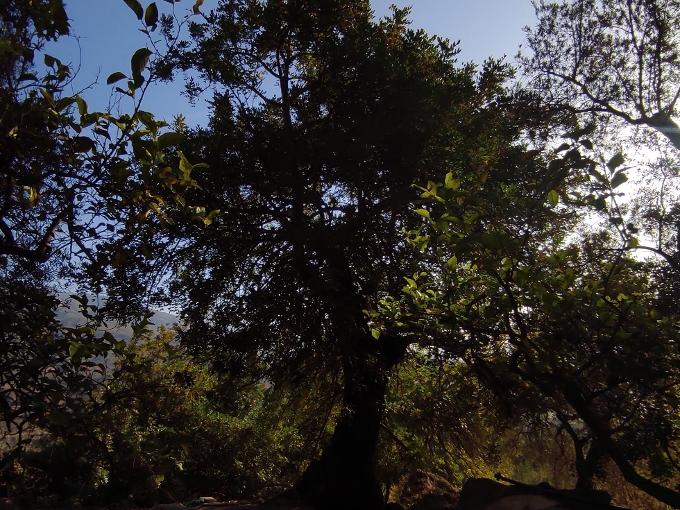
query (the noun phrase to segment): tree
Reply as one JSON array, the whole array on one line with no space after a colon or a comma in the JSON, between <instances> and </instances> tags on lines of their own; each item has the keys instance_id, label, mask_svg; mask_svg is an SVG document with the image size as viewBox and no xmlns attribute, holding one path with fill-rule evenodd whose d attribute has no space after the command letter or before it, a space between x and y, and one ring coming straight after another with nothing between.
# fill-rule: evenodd
<instances>
[{"instance_id":1,"label":"tree","mask_svg":"<svg viewBox=\"0 0 680 510\"><path fill-rule=\"evenodd\" d=\"M145 222L164 225L173 213L181 217L188 210L180 194L195 184L190 175L193 167L182 153L170 153L181 138L179 133L165 129L168 125L141 109L141 101L155 73L149 70L151 51L143 47L132 55L127 89L119 92L133 99L131 114L114 115L109 112L90 112L82 93L69 94L65 91L74 78L71 67L43 50L46 43L68 35L68 20L62 0L38 0L30 2L11 0L0 5L0 298L3 310L0 331L0 407L3 447L0 469L5 470L29 443L36 429L63 425L65 420L87 412L96 380L105 368L90 358L113 350L118 342L110 335L95 331L104 320L82 297L83 327L65 327L54 318L57 305L54 286L82 278L83 260L96 269L95 263L107 259L104 247L114 244L123 230ZM127 76L118 71L106 80L111 85ZM150 15L144 20L149 31L155 27L157 19ZM113 253L114 262L123 256ZM36 64L41 55L44 66Z\"/></svg>"},{"instance_id":2,"label":"tree","mask_svg":"<svg viewBox=\"0 0 680 510\"><path fill-rule=\"evenodd\" d=\"M590 142L580 141L549 163L553 173L538 181L502 186L492 178L482 183L448 174L438 196L427 211L427 227L411 232L411 241L425 250L436 264L406 280L406 301L387 299L381 304L389 325L414 320L443 339L437 347L465 360L476 371L480 380L512 404L529 394L573 440L579 488L591 488L603 458L611 458L627 481L668 505L679 506L680 495L662 482L677 475L677 447L680 430L674 411L678 405L678 352L677 310L665 308L659 300L660 282L653 277L658 264L631 259L606 230L574 237L575 204L582 203L578 184L595 171L596 162L582 156L580 147L590 148Z\"/></svg>"},{"instance_id":3,"label":"tree","mask_svg":"<svg viewBox=\"0 0 680 510\"><path fill-rule=\"evenodd\" d=\"M48 261L58 264L60 271L51 276L66 277L65 271L80 258L92 263L96 258L97 244L114 239L116 227L147 218L151 214L165 221L172 205L162 200L156 191L165 188L171 197L194 184L189 175L191 167L185 157L167 153L181 138L180 133L164 130L168 125L141 109L142 101L150 83L156 79L156 71L150 68L151 49L141 48L132 55L127 89L117 88L118 94L132 98L131 113L115 116L108 112L90 112L81 93L69 95L64 92L74 79L72 68L55 57L44 52L44 44L69 34L68 20L61 0L41 0L28 3L14 0L4 3L0 10L1 33L0 44L0 152L2 158L0 174L0 252L6 271L16 269L16 275L23 275L29 268L35 271L45 270ZM147 33L157 27L158 14L145 18ZM112 84L128 77L118 70L109 76L107 83ZM44 71L35 63L42 52ZM170 51L177 38L166 39Z\"/></svg>"},{"instance_id":4,"label":"tree","mask_svg":"<svg viewBox=\"0 0 680 510\"><path fill-rule=\"evenodd\" d=\"M209 164L195 199L220 212L203 231L178 225L175 232L180 248L168 254L177 267L172 296L183 296L183 317L189 325L182 338L214 361L215 366L241 374L277 382L309 369L321 374L341 369L342 408L333 435L319 459L310 465L298 486L305 499L323 508L380 508L384 502L373 471L388 375L417 337L377 330L366 311L375 308L380 292L394 292L402 286L401 275L413 266L415 254L403 240L401 229L418 221L407 205L414 199L412 182L426 183L445 168L455 167L484 176L491 163L484 152L520 135L522 121L508 105L500 86L510 71L499 62L489 62L478 74L472 65L456 66L456 46L407 27L407 10L395 10L391 17L375 22L367 1L330 2L238 0L224 2L202 22L192 25L193 47L175 57L178 67L197 70L216 91L209 129L197 131L187 145ZM189 93L199 91L199 84L189 81Z\"/></svg>"},{"instance_id":5,"label":"tree","mask_svg":"<svg viewBox=\"0 0 680 510\"><path fill-rule=\"evenodd\" d=\"M677 51L679 36L677 29L680 19L680 3L675 0L573 0L558 2L539 0L534 5L538 20L535 28L527 30L529 47L532 53L520 59L533 81L535 90L547 100L549 106L577 113L589 113L617 118L632 126L647 126L664 135L676 148L680 150L680 130L675 120L680 92L680 61Z\"/></svg>"}]
</instances>

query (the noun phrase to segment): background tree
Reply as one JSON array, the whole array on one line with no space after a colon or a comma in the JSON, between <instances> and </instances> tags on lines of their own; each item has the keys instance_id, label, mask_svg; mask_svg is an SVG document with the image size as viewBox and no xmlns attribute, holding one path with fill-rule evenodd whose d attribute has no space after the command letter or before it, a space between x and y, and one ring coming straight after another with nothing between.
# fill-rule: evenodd
<instances>
[{"instance_id":1,"label":"background tree","mask_svg":"<svg viewBox=\"0 0 680 510\"><path fill-rule=\"evenodd\" d=\"M677 245L679 223L676 218L678 199L678 158L680 146L680 131L676 123L678 99L680 95L680 65L677 52L679 36L677 29L680 18L680 3L672 0L627 0L608 2L589 0L573 0L558 3L543 1L534 3L537 16L537 26L527 29L530 53L519 58L535 92L543 98L544 107L574 115L582 126L591 123L597 130L598 143L591 157L601 160L604 172L594 171L590 184L591 198L598 198L593 204L603 213L603 219L615 227L620 246L642 257L657 256L665 262L667 267L657 269L664 272L668 288L676 287L680 273ZM620 186L630 178L637 192L622 195ZM608 169L604 162L619 162Z\"/></svg>"},{"instance_id":2,"label":"background tree","mask_svg":"<svg viewBox=\"0 0 680 510\"><path fill-rule=\"evenodd\" d=\"M550 174L534 182L517 182L515 186L498 185L492 174L486 182L463 180L451 173L427 215L429 227L412 233L412 241L440 261L439 268L412 277L403 288L411 304L404 310L398 301L387 300L382 303L392 322L404 320L405 312L443 338L438 347L463 359L475 370L480 380L509 402L519 402L528 396L550 412L574 443L578 487L589 488L600 471L603 458L611 458L627 481L666 504L677 506L680 496L663 482L677 477L676 452L679 426L672 409L677 408L677 313L659 306L654 262L641 262L627 257L625 250L613 249L609 231L585 234L580 241L566 236L574 227L574 200L579 203L577 184L593 172L594 161L582 157L575 147L550 164L554 174L567 169L564 182L555 182Z\"/></svg>"},{"instance_id":3,"label":"background tree","mask_svg":"<svg viewBox=\"0 0 680 510\"><path fill-rule=\"evenodd\" d=\"M108 112L90 112L82 93L65 93L74 78L71 67L43 51L46 43L69 34L68 19L61 0L38 0L33 2L9 1L0 6L0 298L3 310L0 331L0 402L3 441L1 470L12 470L12 464L39 431L59 426L90 411L97 378L104 378L105 366L93 357L114 349L118 343L111 335L97 331L104 319L82 298L83 325L67 328L56 319L55 310L59 303L55 288L83 277L83 261L119 260L123 255L113 252L111 258L102 250L121 236L121 231L145 221L165 224L170 211L180 215L187 211L179 193L196 184L190 177L192 166L182 153L169 153L181 137L141 108L141 101L153 75L148 68L151 51L145 48L137 50L131 59L130 81L120 93L134 98L131 114L113 115ZM145 18L149 31L158 23L157 15ZM109 85L126 77L118 71L108 78ZM157 190L165 189L164 200Z\"/></svg>"},{"instance_id":4,"label":"background tree","mask_svg":"<svg viewBox=\"0 0 680 510\"><path fill-rule=\"evenodd\" d=\"M521 62L532 78L535 90L545 97L549 106L577 113L590 113L619 118L629 125L649 127L664 135L676 148L680 150L680 131L674 119L677 114L677 103L680 96L680 61L677 51L679 36L677 29L680 18L680 3L674 0L572 0L560 3L542 0L534 2L537 18L537 26L527 30L528 42L531 53L521 58Z\"/></svg>"}]
</instances>

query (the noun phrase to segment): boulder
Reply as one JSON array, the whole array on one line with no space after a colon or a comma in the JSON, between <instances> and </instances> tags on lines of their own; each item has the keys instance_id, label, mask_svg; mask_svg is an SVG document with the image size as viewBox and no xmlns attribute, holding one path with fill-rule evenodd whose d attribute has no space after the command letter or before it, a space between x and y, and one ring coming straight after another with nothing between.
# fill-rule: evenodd
<instances>
[{"instance_id":1,"label":"boulder","mask_svg":"<svg viewBox=\"0 0 680 510\"><path fill-rule=\"evenodd\" d=\"M534 485L525 484L506 479L511 485L501 483L488 479L471 478L464 484L460 495L459 504L456 510L543 510L547 509L566 510L626 510L609 504L610 499L608 495L601 491L580 491L556 489L545 483Z\"/></svg>"},{"instance_id":2,"label":"boulder","mask_svg":"<svg viewBox=\"0 0 680 510\"><path fill-rule=\"evenodd\" d=\"M157 504L149 509L152 510L186 510L188 507L180 503L164 503L162 504Z\"/></svg>"}]
</instances>

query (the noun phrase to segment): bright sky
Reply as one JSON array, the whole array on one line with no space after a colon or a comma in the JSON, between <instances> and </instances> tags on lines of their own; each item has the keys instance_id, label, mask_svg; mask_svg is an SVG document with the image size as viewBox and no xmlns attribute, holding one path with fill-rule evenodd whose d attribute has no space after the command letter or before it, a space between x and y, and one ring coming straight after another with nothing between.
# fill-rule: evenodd
<instances>
[{"instance_id":1,"label":"bright sky","mask_svg":"<svg viewBox=\"0 0 680 510\"><path fill-rule=\"evenodd\" d=\"M391 3L402 7L411 5L413 26L426 29L429 33L461 41L461 60L480 62L489 56L513 58L524 38L522 27L533 24L533 9L529 0L371 0L376 16L388 14ZM47 50L64 61L70 61L75 69L81 64L79 75L74 85L77 89L96 82L83 96L90 102L90 111L105 109L112 88L105 83L108 75L115 71L128 72L130 57L135 50L147 44L145 36L138 31L140 24L130 9L120 0L66 0L67 12L71 20L71 33L79 38L79 46L73 38ZM203 102L192 108L180 94L182 82L157 85L145 101L143 108L167 120L179 112L185 115L190 125L203 124L208 117L208 109ZM194 2L184 0L176 5L177 12L187 11ZM206 0L201 10L206 11L217 4L217 0ZM169 8L169 3L157 0L158 9L162 12ZM140 0L145 8L150 0Z\"/></svg>"}]
</instances>

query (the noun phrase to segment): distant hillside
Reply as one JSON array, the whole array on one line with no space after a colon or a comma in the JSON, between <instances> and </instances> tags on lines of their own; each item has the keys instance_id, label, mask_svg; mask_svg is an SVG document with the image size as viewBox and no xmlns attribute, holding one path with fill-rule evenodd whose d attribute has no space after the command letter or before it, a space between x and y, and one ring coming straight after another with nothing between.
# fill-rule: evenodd
<instances>
[{"instance_id":1,"label":"distant hillside","mask_svg":"<svg viewBox=\"0 0 680 510\"><path fill-rule=\"evenodd\" d=\"M57 319L66 326L70 327L75 326L84 322L84 318L80 312L80 304L66 294L59 294L59 298L63 305L57 309ZM166 326L170 326L178 324L178 318L171 314L159 311L154 313L151 319L152 327ZM132 336L132 330L130 326L117 326L109 323L109 327L103 329L109 331L117 338L121 340L129 340Z\"/></svg>"}]
</instances>

